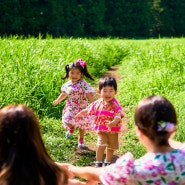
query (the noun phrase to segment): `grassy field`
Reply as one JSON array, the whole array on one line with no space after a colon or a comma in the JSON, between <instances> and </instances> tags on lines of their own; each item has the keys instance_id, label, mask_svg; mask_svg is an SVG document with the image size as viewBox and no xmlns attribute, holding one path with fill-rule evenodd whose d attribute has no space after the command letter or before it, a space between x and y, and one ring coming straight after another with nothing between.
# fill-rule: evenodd
<instances>
[{"instance_id":1,"label":"grassy field","mask_svg":"<svg viewBox=\"0 0 185 185\"><path fill-rule=\"evenodd\" d=\"M175 137L179 141L185 141L185 127L183 122L185 118L184 112L185 108L185 73L185 38L173 39L139 40L103 39L52 39L53 38L41 39L32 38L26 39L13 37L11 38L0 38L0 77L1 81L0 108L11 103L23 103L33 108L40 118L43 137L49 152L54 160L62 162L71 162L80 165L89 165L94 159L88 156L92 153L80 156L76 161L76 156L77 138L78 132L75 131L73 140L66 140L64 136L65 131L61 125L61 112L64 105L65 101L61 102L57 107L52 107L52 101L59 95L61 86L64 82L59 79L64 75L64 65L79 58L83 58L87 63L89 71L96 80L90 83L95 86L98 80L110 67L115 65L119 66L119 72L121 79L118 83L118 93L117 98L125 109L125 113L129 120L128 125L129 130L123 138L125 144L120 146L119 152L124 153L128 151L132 152L137 159L146 151L139 143L135 135L133 116L134 110L136 105L143 97L154 94L162 95L168 98L174 105L178 114L179 128ZM86 142L94 144L97 141L93 134L87 132Z\"/></svg>"},{"instance_id":2,"label":"grassy field","mask_svg":"<svg viewBox=\"0 0 185 185\"><path fill-rule=\"evenodd\" d=\"M130 151L134 153L135 157L141 156L145 151L143 147L139 144L135 136L135 132L133 128L134 123L133 120L134 109L136 104L144 97L150 95L163 95L171 101L175 107L178 115L179 128L175 137L177 141L185 141L185 128L184 121L185 117L184 112L185 108L185 104L183 100L185 99L185 92L184 94L185 86L185 39L170 39L154 40L149 40L126 41L129 46L130 44L130 55L122 60L120 67L120 74L122 75L122 79L119 85L119 99L122 105L126 107L126 112L128 117L130 118L130 122L128 123L130 130L124 139L125 142L124 146L121 146L120 150L124 152Z\"/></svg>"}]
</instances>

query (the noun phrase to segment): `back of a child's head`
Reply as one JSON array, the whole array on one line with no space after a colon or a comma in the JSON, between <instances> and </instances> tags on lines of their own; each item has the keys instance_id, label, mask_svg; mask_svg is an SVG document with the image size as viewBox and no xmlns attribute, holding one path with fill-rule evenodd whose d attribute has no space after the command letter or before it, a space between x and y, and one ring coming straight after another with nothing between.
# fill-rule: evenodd
<instances>
[{"instance_id":1,"label":"back of a child's head","mask_svg":"<svg viewBox=\"0 0 185 185\"><path fill-rule=\"evenodd\" d=\"M79 60L70 63L65 66L66 75L60 79L64 79L63 80L68 78L69 76L69 72L73 69L78 69L82 75L82 77L84 76L92 80L94 80L93 78L89 73L87 69L87 65L86 62L81 59L77 59Z\"/></svg>"},{"instance_id":2,"label":"back of a child's head","mask_svg":"<svg viewBox=\"0 0 185 185\"><path fill-rule=\"evenodd\" d=\"M108 86L113 87L116 92L117 90L117 83L115 78L113 77L107 77L109 76L100 78L99 83L99 90L102 90L102 88Z\"/></svg>"},{"instance_id":3,"label":"back of a child's head","mask_svg":"<svg viewBox=\"0 0 185 185\"><path fill-rule=\"evenodd\" d=\"M135 117L135 123L138 128L149 138L154 141L158 145L168 145L168 140L170 136L176 129L177 121L177 117L176 112L173 106L170 101L168 101L165 97L161 96L149 96L140 101L136 109L134 119Z\"/></svg>"}]
</instances>

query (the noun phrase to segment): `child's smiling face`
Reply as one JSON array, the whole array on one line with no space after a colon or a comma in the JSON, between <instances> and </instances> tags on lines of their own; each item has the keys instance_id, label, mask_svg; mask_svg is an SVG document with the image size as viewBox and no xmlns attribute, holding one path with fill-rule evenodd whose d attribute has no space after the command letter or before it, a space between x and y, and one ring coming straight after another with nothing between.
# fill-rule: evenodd
<instances>
[{"instance_id":1,"label":"child's smiling face","mask_svg":"<svg viewBox=\"0 0 185 185\"><path fill-rule=\"evenodd\" d=\"M116 92L113 86L104 86L100 91L99 89L99 93L104 100L104 101L108 102L112 100L115 96L117 94L117 90Z\"/></svg>"},{"instance_id":2,"label":"child's smiling face","mask_svg":"<svg viewBox=\"0 0 185 185\"><path fill-rule=\"evenodd\" d=\"M76 68L72 68L69 72L69 78L73 81L71 82L76 82L80 80L82 76L82 74L80 70Z\"/></svg>"}]
</instances>

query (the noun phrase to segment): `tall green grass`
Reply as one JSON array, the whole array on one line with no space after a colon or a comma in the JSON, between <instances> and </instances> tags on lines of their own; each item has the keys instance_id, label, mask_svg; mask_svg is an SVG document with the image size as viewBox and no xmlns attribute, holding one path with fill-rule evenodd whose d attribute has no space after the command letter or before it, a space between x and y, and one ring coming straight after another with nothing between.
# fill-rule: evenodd
<instances>
[{"instance_id":1,"label":"tall green grass","mask_svg":"<svg viewBox=\"0 0 185 185\"><path fill-rule=\"evenodd\" d=\"M185 96L184 89L185 91L185 39L161 39L139 40L103 39L51 39L53 38L41 39L32 38L26 39L13 37L11 38L0 38L0 81L1 86L0 101L0 108L11 103L23 103L33 108L40 118L43 137L49 152L54 160L66 162L72 162L76 161L75 151L77 146L78 131L75 132L72 140L65 140L65 131L61 124L61 112L64 105L65 101L61 102L58 106L52 107L52 101L59 95L61 86L64 82L59 79L65 74L64 67L66 64L79 58L83 58L87 63L90 74L95 77L95 82L89 81L92 85L96 85L98 80L111 66L118 65L120 67L118 72L122 78L118 83L118 99L125 110L125 114L129 119L128 125L129 131L123 138L124 141L120 148L121 153L132 151L135 157L139 157L146 151L138 141L135 135L133 116L136 105L143 97L154 94L162 95L168 98L174 105L177 111L179 122L179 128L175 139L181 141L185 141L184 134L184 117L185 104L184 100ZM90 158L83 156L77 160L79 165L87 165L91 163ZM96 140L92 134L87 134L86 139L86 143L95 144Z\"/></svg>"},{"instance_id":2,"label":"tall green grass","mask_svg":"<svg viewBox=\"0 0 185 185\"><path fill-rule=\"evenodd\" d=\"M122 146L122 151L126 152L128 150L132 151L136 157L141 156L145 151L138 142L135 136L134 123L133 119L134 111L136 104L143 98L150 95L163 95L171 101L175 107L178 115L179 127L175 138L180 141L185 141L185 126L184 122L185 116L184 112L185 108L185 102L183 101L185 98L185 39L168 39L154 40L150 40L128 41L131 45L130 50L130 55L122 60L121 66L119 71L122 76L122 80L119 84L119 98L120 102L126 106L127 113L130 118L129 126L131 131L126 135L124 140L126 141L124 146Z\"/></svg>"},{"instance_id":3,"label":"tall green grass","mask_svg":"<svg viewBox=\"0 0 185 185\"><path fill-rule=\"evenodd\" d=\"M109 68L113 65L118 64L121 60L128 52L124 44L120 45L121 41L108 39L93 40L83 39L50 39L42 40L32 38L23 40L12 37L11 39L0 39L0 63L1 61L0 70L1 86L2 92L0 96L0 107L10 103L25 103L30 106L33 107L40 116L46 116L51 117L60 115L61 108L57 107L53 108L51 104L54 99L59 95L62 83L61 78L65 73L64 66L68 63L81 58L86 61L90 74L95 77L99 77Z\"/></svg>"},{"instance_id":4,"label":"tall green grass","mask_svg":"<svg viewBox=\"0 0 185 185\"><path fill-rule=\"evenodd\" d=\"M49 38L45 40L33 38L26 39L13 37L12 38L0 39L0 76L1 82L0 107L13 103L23 103L33 108L38 115L42 123L42 132L48 149L55 160L64 161L69 161L74 155L72 151L76 150L77 142L77 131L74 135L74 140L70 141L65 139L65 132L61 124L61 112L64 105L65 101L61 102L59 106L53 107L52 104L53 100L60 94L60 89L64 81L61 81L61 76L64 76L65 72L64 67L68 63L81 58L87 62L88 69L91 75L95 77L96 82L88 81L94 85L95 85L99 77L109 68L113 65L118 64L124 56L128 55L128 49L125 44L125 43L120 40L102 39L95 40L85 39L53 39Z\"/></svg>"}]
</instances>

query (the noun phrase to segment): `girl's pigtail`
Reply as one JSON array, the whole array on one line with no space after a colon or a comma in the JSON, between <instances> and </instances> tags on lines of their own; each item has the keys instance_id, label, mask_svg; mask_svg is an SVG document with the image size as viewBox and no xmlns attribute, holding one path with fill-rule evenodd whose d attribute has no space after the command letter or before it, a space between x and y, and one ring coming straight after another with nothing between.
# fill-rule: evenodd
<instances>
[{"instance_id":1,"label":"girl's pigtail","mask_svg":"<svg viewBox=\"0 0 185 185\"><path fill-rule=\"evenodd\" d=\"M82 72L83 70L83 75L90 79L94 81L94 79L89 73L87 69L87 66L85 64L82 68L83 68Z\"/></svg>"},{"instance_id":2,"label":"girl's pigtail","mask_svg":"<svg viewBox=\"0 0 185 185\"><path fill-rule=\"evenodd\" d=\"M65 67L66 75L63 77L60 78L63 80L64 80L69 77L69 65L68 63Z\"/></svg>"}]
</instances>

